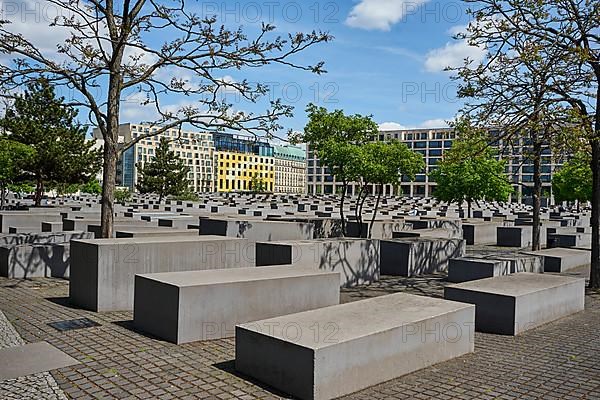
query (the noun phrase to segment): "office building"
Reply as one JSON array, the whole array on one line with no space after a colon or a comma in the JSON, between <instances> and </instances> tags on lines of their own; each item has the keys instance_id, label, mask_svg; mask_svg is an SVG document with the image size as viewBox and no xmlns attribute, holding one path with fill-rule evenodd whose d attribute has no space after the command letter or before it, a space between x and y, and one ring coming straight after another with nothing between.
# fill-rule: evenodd
<instances>
[{"instance_id":1,"label":"office building","mask_svg":"<svg viewBox=\"0 0 600 400\"><path fill-rule=\"evenodd\" d=\"M418 174L413 182L407 181L402 181L395 187L388 185L384 187L384 195L402 195L420 197L432 196L437 184L430 180L428 175L442 158L444 152L451 148L453 141L457 138L454 130L450 128L439 129L424 129L385 131L380 132L378 137L372 139L381 141L398 140L406 143L408 147L423 155L427 167L422 173ZM520 139L509 145L500 140L494 143L502 157L508 160L506 171L512 181L514 189L513 199L526 199L532 195L533 181L533 165L527 158L528 141L524 139ZM309 194L326 193L324 194L339 193L342 186L319 162L316 152L309 147L307 154L307 190ZM542 179L545 192L551 195L551 184L553 172L561 165L561 160L556 159L549 148L544 150L542 157ZM358 192L358 184L350 184L349 193L354 194ZM497 137L499 133L491 131L492 135Z\"/></svg>"}]
</instances>

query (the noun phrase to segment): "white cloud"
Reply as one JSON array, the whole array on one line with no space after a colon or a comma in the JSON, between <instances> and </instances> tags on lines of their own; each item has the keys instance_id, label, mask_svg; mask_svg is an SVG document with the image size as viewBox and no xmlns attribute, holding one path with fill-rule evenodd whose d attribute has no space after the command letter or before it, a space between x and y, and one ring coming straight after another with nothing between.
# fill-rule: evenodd
<instances>
[{"instance_id":1,"label":"white cloud","mask_svg":"<svg viewBox=\"0 0 600 400\"><path fill-rule=\"evenodd\" d=\"M423 122L417 127L421 128L426 129L443 128L447 128L449 126L446 120L442 119L431 119Z\"/></svg>"},{"instance_id":2,"label":"white cloud","mask_svg":"<svg viewBox=\"0 0 600 400\"><path fill-rule=\"evenodd\" d=\"M483 60L485 56L485 50L479 47L469 45L467 41L462 39L449 42L443 47L431 50L427 53L425 61L425 69L430 72L442 72L448 67L457 67L462 66L467 58L475 62L479 62ZM466 31L467 26L463 25L451 27L449 33L453 36Z\"/></svg>"},{"instance_id":3,"label":"white cloud","mask_svg":"<svg viewBox=\"0 0 600 400\"><path fill-rule=\"evenodd\" d=\"M346 20L346 24L352 27L370 30L376 30L389 31L392 25L396 24L405 16L415 12L419 6L430 0L361 0L351 11Z\"/></svg>"},{"instance_id":4,"label":"white cloud","mask_svg":"<svg viewBox=\"0 0 600 400\"><path fill-rule=\"evenodd\" d=\"M413 129L430 129L445 128L449 127L447 120L440 118L436 119L432 119L424 121L416 125L403 125L399 123L395 122L384 122L379 125L379 130L382 131L410 130Z\"/></svg>"},{"instance_id":5,"label":"white cloud","mask_svg":"<svg viewBox=\"0 0 600 400\"><path fill-rule=\"evenodd\" d=\"M398 123L394 122L385 122L379 125L380 132L381 131L386 131L403 130L408 129L407 127Z\"/></svg>"},{"instance_id":6,"label":"white cloud","mask_svg":"<svg viewBox=\"0 0 600 400\"><path fill-rule=\"evenodd\" d=\"M485 51L483 49L469 45L466 41L461 40L453 43L447 43L444 47L432 50L427 55L425 62L425 67L428 72L442 72L448 67L457 67L462 66L467 58L473 61L478 62L482 61L485 55Z\"/></svg>"}]
</instances>

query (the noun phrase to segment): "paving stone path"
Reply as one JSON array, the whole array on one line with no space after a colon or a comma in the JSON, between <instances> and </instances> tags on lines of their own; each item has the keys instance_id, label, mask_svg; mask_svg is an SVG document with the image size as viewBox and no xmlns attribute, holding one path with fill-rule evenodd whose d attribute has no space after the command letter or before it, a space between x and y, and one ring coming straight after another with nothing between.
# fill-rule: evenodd
<instances>
[{"instance_id":1,"label":"paving stone path","mask_svg":"<svg viewBox=\"0 0 600 400\"><path fill-rule=\"evenodd\" d=\"M191 343L179 346L154 339L133 330L131 326L132 313L126 312L94 313L70 307L67 300L69 283L54 279L39 279L19 281L0 278L0 307L25 342L45 340L83 363L53 371L52 376L67 397L81 399L248 399L279 398L281 394L237 374L233 367L234 341L230 339ZM475 353L422 370L351 395L347 399L600 399L600 293L587 293L585 311L543 326L516 337L475 333ZM342 296L344 302L397 292L404 292L441 297L445 281L440 277L410 278L384 277L380 283L368 287L344 290ZM29 385L20 380L0 382L0 398L61 398L56 392L48 393L41 390L34 396L18 391L43 381L37 376L31 376ZM62 332L46 325L51 322L84 317L97 322L102 326Z\"/></svg>"}]
</instances>

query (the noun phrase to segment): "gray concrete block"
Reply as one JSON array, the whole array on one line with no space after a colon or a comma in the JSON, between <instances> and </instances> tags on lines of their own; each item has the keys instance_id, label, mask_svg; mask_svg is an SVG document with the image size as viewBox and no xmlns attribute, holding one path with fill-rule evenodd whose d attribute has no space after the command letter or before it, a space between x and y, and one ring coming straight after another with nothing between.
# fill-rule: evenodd
<instances>
[{"instance_id":1,"label":"gray concrete block","mask_svg":"<svg viewBox=\"0 0 600 400\"><path fill-rule=\"evenodd\" d=\"M30 210L29 212L17 211L4 211L0 213L0 220L1 232L8 233L10 226L19 227L26 227L33 228L40 231L42 222L59 222L63 219L58 211L54 212L54 211L43 210L43 212L34 212Z\"/></svg>"},{"instance_id":2,"label":"gray concrete block","mask_svg":"<svg viewBox=\"0 0 600 400\"><path fill-rule=\"evenodd\" d=\"M336 398L470 352L474 349L473 334L475 309L471 305L406 294L394 294L370 299L243 324L236 327L236 357L235 366L238 371L300 399L320 400Z\"/></svg>"},{"instance_id":3,"label":"gray concrete block","mask_svg":"<svg viewBox=\"0 0 600 400\"><path fill-rule=\"evenodd\" d=\"M69 245L68 244L47 244L49 245L28 244L8 246L0 246L0 276L11 278L19 278L50 277L69 278Z\"/></svg>"},{"instance_id":4,"label":"gray concrete block","mask_svg":"<svg viewBox=\"0 0 600 400\"><path fill-rule=\"evenodd\" d=\"M565 248L553 248L527 253L542 257L545 272L561 273L577 267L590 265L591 259L590 251Z\"/></svg>"},{"instance_id":5,"label":"gray concrete block","mask_svg":"<svg viewBox=\"0 0 600 400\"><path fill-rule=\"evenodd\" d=\"M69 293L71 304L96 311L132 310L134 295L134 274L229 268L254 267L254 244L245 239L241 239L213 236L161 236L156 237L121 238L117 239L77 240L71 241L71 264Z\"/></svg>"},{"instance_id":6,"label":"gray concrete block","mask_svg":"<svg viewBox=\"0 0 600 400\"><path fill-rule=\"evenodd\" d=\"M347 287L371 283L379 280L380 262L379 241L366 239L319 239L315 240L256 243L256 266L289 265L325 271L334 271L340 273L340 286Z\"/></svg>"},{"instance_id":7,"label":"gray concrete block","mask_svg":"<svg viewBox=\"0 0 600 400\"><path fill-rule=\"evenodd\" d=\"M543 324L580 311L584 309L585 279L544 274L519 273L514 274L462 283L445 287L444 296L447 299L476 305L476 330L484 332L515 335Z\"/></svg>"},{"instance_id":8,"label":"gray concrete block","mask_svg":"<svg viewBox=\"0 0 600 400\"><path fill-rule=\"evenodd\" d=\"M44 232L58 232L62 231L62 221L52 222L43 221L42 223L41 221L41 231Z\"/></svg>"},{"instance_id":9,"label":"gray concrete block","mask_svg":"<svg viewBox=\"0 0 600 400\"><path fill-rule=\"evenodd\" d=\"M284 267L242 268L224 270L194 271L135 275L134 323L136 328L168 341L179 344L201 340L210 340L233 336L235 325L242 323L339 304L339 274L334 272L316 271L312 269L283 266Z\"/></svg>"},{"instance_id":10,"label":"gray concrete block","mask_svg":"<svg viewBox=\"0 0 600 400\"><path fill-rule=\"evenodd\" d=\"M515 247L522 248L526 247L531 246L532 230L532 226L515 226L509 227L503 226L505 227L497 227L497 245L505 247Z\"/></svg>"},{"instance_id":11,"label":"gray concrete block","mask_svg":"<svg viewBox=\"0 0 600 400\"><path fill-rule=\"evenodd\" d=\"M416 239L406 239L384 240L380 241L380 253L381 257L380 268L381 275L416 276L446 272L450 259L455 258L464 257L466 250L466 244L464 239L450 239L418 238Z\"/></svg>"},{"instance_id":12,"label":"gray concrete block","mask_svg":"<svg viewBox=\"0 0 600 400\"><path fill-rule=\"evenodd\" d=\"M199 223L200 227L200 235L216 235L249 239L253 241L262 241L301 240L308 240L313 238L314 226L308 223L290 222L251 220L218 219L208 218L201 218Z\"/></svg>"},{"instance_id":13,"label":"gray concrete block","mask_svg":"<svg viewBox=\"0 0 600 400\"><path fill-rule=\"evenodd\" d=\"M151 227L147 228L129 227L124 229L120 228L115 231L115 237L118 238L149 237L160 236L198 236L198 230L188 229L163 228Z\"/></svg>"},{"instance_id":14,"label":"gray concrete block","mask_svg":"<svg viewBox=\"0 0 600 400\"><path fill-rule=\"evenodd\" d=\"M542 257L532 254L522 254L506 255L499 254L481 256L475 255L450 260L448 271L448 280L451 282L464 282L468 281L512 274L521 272L540 273L544 273Z\"/></svg>"},{"instance_id":15,"label":"gray concrete block","mask_svg":"<svg viewBox=\"0 0 600 400\"><path fill-rule=\"evenodd\" d=\"M501 225L498 223L463 223L462 227L463 231L463 237L466 241L467 245L491 244L495 244L497 241L497 228Z\"/></svg>"}]
</instances>

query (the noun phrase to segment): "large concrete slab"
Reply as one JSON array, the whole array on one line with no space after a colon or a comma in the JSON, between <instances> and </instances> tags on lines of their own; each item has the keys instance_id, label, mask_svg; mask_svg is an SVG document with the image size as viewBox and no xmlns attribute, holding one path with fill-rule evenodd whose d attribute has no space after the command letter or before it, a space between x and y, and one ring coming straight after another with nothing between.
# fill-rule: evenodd
<instances>
[{"instance_id":1,"label":"large concrete slab","mask_svg":"<svg viewBox=\"0 0 600 400\"><path fill-rule=\"evenodd\" d=\"M590 265L591 259L591 253L586 250L581 250L566 248L553 248L527 253L538 256L543 257L544 272L550 272L561 273L577 267Z\"/></svg>"},{"instance_id":2,"label":"large concrete slab","mask_svg":"<svg viewBox=\"0 0 600 400\"><path fill-rule=\"evenodd\" d=\"M0 349L0 381L57 369L78 364L79 362L65 353L46 342L40 342L26 344L22 346L11 347Z\"/></svg>"},{"instance_id":3,"label":"large concrete slab","mask_svg":"<svg viewBox=\"0 0 600 400\"><path fill-rule=\"evenodd\" d=\"M448 268L448 281L453 282L462 282L499 276L522 272L539 273L544 273L543 258L534 254L521 254L505 255L501 254L483 255L472 254L471 256L451 259Z\"/></svg>"},{"instance_id":4,"label":"large concrete slab","mask_svg":"<svg viewBox=\"0 0 600 400\"><path fill-rule=\"evenodd\" d=\"M36 229L37 231L41 231L41 222L58 222L62 220L62 217L58 211L31 212L31 210L26 212L20 211L16 212L4 211L0 213L0 222L1 232L8 233L10 226L23 227L28 227Z\"/></svg>"},{"instance_id":5,"label":"large concrete slab","mask_svg":"<svg viewBox=\"0 0 600 400\"><path fill-rule=\"evenodd\" d=\"M381 254L381 266L380 271L382 275L408 276L407 277L447 272L449 259L463 257L466 251L465 240L461 239L419 238L407 239L383 240L380 242Z\"/></svg>"},{"instance_id":6,"label":"large concrete slab","mask_svg":"<svg viewBox=\"0 0 600 400\"><path fill-rule=\"evenodd\" d=\"M508 227L504 226L505 227L497 227L497 245L505 247L515 247L522 248L526 247L531 246L532 242L532 226L512 226Z\"/></svg>"},{"instance_id":7,"label":"large concrete slab","mask_svg":"<svg viewBox=\"0 0 600 400\"><path fill-rule=\"evenodd\" d=\"M518 273L509 275L462 283L445 287L444 296L447 299L476 305L476 330L486 332L511 335L515 335L543 324L580 311L584 309L585 279L544 274Z\"/></svg>"},{"instance_id":8,"label":"large concrete slab","mask_svg":"<svg viewBox=\"0 0 600 400\"><path fill-rule=\"evenodd\" d=\"M339 304L339 277L337 272L316 271L312 269L286 266L282 267L245 268L148 274L135 275L134 323L137 328L158 337L178 344L202 340L209 340L232 336L236 325L242 323Z\"/></svg>"},{"instance_id":9,"label":"large concrete slab","mask_svg":"<svg viewBox=\"0 0 600 400\"><path fill-rule=\"evenodd\" d=\"M198 230L186 229L182 229L158 227L149 227L145 228L129 227L124 229L119 229L121 228L115 230L115 237L118 238L149 237L160 236L198 236Z\"/></svg>"},{"instance_id":10,"label":"large concrete slab","mask_svg":"<svg viewBox=\"0 0 600 400\"><path fill-rule=\"evenodd\" d=\"M236 370L300 399L322 400L336 398L417 370L474 351L473 334L475 309L472 305L407 294L394 294L386 296L243 324L236 327Z\"/></svg>"},{"instance_id":11,"label":"large concrete slab","mask_svg":"<svg viewBox=\"0 0 600 400\"><path fill-rule=\"evenodd\" d=\"M307 240L313 238L314 226L309 223L250 220L224 219L201 218L199 223L201 235L216 235L250 239L257 242L291 240Z\"/></svg>"},{"instance_id":12,"label":"large concrete slab","mask_svg":"<svg viewBox=\"0 0 600 400\"><path fill-rule=\"evenodd\" d=\"M379 240L361 239L318 239L314 240L256 243L256 266L289 265L319 270L339 272L340 286L347 287L371 283L379 280L380 263Z\"/></svg>"},{"instance_id":13,"label":"large concrete slab","mask_svg":"<svg viewBox=\"0 0 600 400\"><path fill-rule=\"evenodd\" d=\"M230 268L250 267L254 266L254 244L245 239L216 236L161 236L152 237L86 240L75 240L71 242L71 264L69 293L71 304L96 311L132 310L134 297L134 274Z\"/></svg>"},{"instance_id":14,"label":"large concrete slab","mask_svg":"<svg viewBox=\"0 0 600 400\"><path fill-rule=\"evenodd\" d=\"M497 229L501 224L497 223L490 222L486 223L463 223L462 227L463 231L463 237L466 241L466 245L494 244L497 242Z\"/></svg>"},{"instance_id":15,"label":"large concrete slab","mask_svg":"<svg viewBox=\"0 0 600 400\"><path fill-rule=\"evenodd\" d=\"M0 276L19 279L41 277L46 277L69 278L69 246L66 242L65 244L49 244L47 245L29 244L9 246L0 246Z\"/></svg>"}]
</instances>

